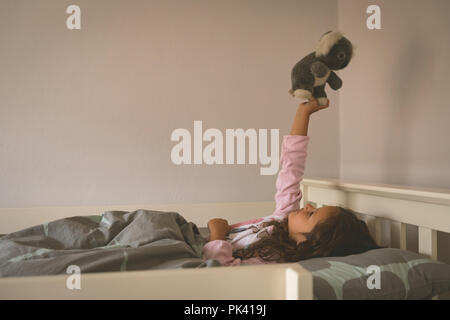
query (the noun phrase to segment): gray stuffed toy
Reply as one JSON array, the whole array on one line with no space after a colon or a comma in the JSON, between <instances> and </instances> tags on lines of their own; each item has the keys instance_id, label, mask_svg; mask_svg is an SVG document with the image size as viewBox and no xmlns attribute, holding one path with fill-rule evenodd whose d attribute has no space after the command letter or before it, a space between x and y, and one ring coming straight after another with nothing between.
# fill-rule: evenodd
<instances>
[{"instance_id":1,"label":"gray stuffed toy","mask_svg":"<svg viewBox=\"0 0 450 320\"><path fill-rule=\"evenodd\" d=\"M328 99L324 89L327 82L333 90L339 90L342 86L342 80L331 70L339 70L345 68L349 63L353 56L353 44L339 32L335 31L329 31L322 35L316 51L307 55L294 66L291 73L292 89L288 91L292 96L304 99L309 99L313 97L317 99L319 105L325 105Z\"/></svg>"}]
</instances>

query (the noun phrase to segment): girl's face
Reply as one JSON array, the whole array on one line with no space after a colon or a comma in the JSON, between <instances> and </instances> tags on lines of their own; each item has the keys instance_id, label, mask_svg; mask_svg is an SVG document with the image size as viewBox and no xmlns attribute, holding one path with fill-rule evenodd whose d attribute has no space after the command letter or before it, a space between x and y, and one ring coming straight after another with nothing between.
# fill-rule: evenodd
<instances>
[{"instance_id":1,"label":"girl's face","mask_svg":"<svg viewBox=\"0 0 450 320\"><path fill-rule=\"evenodd\" d=\"M294 240L297 244L307 239L302 233L307 233L312 231L316 224L324 221L334 214L338 214L338 208L334 206L324 206L317 209L308 203L304 208L299 210L293 211L288 214L288 225L289 237Z\"/></svg>"}]
</instances>

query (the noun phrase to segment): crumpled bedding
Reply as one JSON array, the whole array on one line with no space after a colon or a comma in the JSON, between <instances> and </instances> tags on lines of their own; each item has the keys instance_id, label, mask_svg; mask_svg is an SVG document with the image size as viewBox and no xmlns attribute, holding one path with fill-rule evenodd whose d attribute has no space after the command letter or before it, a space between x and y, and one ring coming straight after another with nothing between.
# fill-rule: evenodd
<instances>
[{"instance_id":1,"label":"crumpled bedding","mask_svg":"<svg viewBox=\"0 0 450 320\"><path fill-rule=\"evenodd\" d=\"M107 211L101 215L69 217L38 225L6 235L0 236L0 277L64 274L68 273L69 266L74 265L78 267L81 273L188 268L197 268L222 266L217 260L202 261L202 249L208 240L206 233L200 231L194 223L186 221L184 217L176 212L165 212L140 209L132 212L120 211Z\"/></svg>"}]
</instances>

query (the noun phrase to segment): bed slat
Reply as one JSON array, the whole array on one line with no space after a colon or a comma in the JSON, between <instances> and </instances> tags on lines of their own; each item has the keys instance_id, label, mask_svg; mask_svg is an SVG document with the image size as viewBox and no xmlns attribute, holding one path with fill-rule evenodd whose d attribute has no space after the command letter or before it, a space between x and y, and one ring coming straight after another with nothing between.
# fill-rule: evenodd
<instances>
[{"instance_id":1,"label":"bed slat","mask_svg":"<svg viewBox=\"0 0 450 320\"><path fill-rule=\"evenodd\" d=\"M382 240L382 233L381 224L381 220L380 218L376 218L374 219L375 227L375 239L378 245L383 245Z\"/></svg>"},{"instance_id":2,"label":"bed slat","mask_svg":"<svg viewBox=\"0 0 450 320\"><path fill-rule=\"evenodd\" d=\"M418 249L419 253L429 256L432 260L437 260L437 231L424 227L420 227L419 225L418 232Z\"/></svg>"},{"instance_id":3,"label":"bed slat","mask_svg":"<svg viewBox=\"0 0 450 320\"><path fill-rule=\"evenodd\" d=\"M406 241L407 237L407 233L406 229L407 225L404 223L400 223L400 249L405 250L407 250L407 246Z\"/></svg>"},{"instance_id":4,"label":"bed slat","mask_svg":"<svg viewBox=\"0 0 450 320\"><path fill-rule=\"evenodd\" d=\"M400 232L401 226L399 222L395 221L390 221L390 240L389 247L392 248L399 248L400 246Z\"/></svg>"},{"instance_id":5,"label":"bed slat","mask_svg":"<svg viewBox=\"0 0 450 320\"><path fill-rule=\"evenodd\" d=\"M366 214L364 217L364 221L365 221L371 235L375 240L377 243L378 245L379 243L377 237L376 217Z\"/></svg>"},{"instance_id":6,"label":"bed slat","mask_svg":"<svg viewBox=\"0 0 450 320\"><path fill-rule=\"evenodd\" d=\"M406 224L396 221L389 220L390 224L390 235L391 237L389 245L390 248L399 248L403 250L406 250Z\"/></svg>"}]
</instances>

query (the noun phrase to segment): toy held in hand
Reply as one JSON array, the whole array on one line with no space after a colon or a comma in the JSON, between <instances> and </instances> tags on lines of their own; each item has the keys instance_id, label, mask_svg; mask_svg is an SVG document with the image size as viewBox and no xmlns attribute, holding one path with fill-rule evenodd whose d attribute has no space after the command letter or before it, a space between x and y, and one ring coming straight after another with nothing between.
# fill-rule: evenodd
<instances>
[{"instance_id":1,"label":"toy held in hand","mask_svg":"<svg viewBox=\"0 0 450 320\"><path fill-rule=\"evenodd\" d=\"M292 96L303 99L309 99L314 96L318 101L319 105L325 105L328 99L324 89L327 82L333 90L339 90L342 86L342 81L333 70L340 70L346 67L349 63L353 56L353 44L339 32L335 31L327 31L321 38L316 51L307 55L294 66L291 73L292 89L288 91Z\"/></svg>"}]
</instances>

